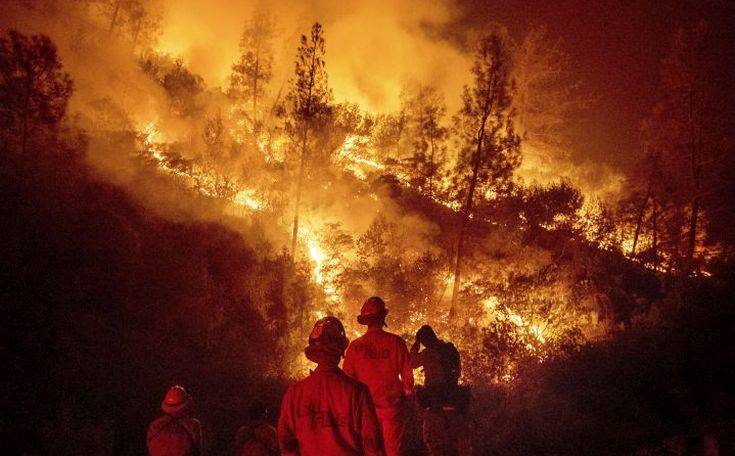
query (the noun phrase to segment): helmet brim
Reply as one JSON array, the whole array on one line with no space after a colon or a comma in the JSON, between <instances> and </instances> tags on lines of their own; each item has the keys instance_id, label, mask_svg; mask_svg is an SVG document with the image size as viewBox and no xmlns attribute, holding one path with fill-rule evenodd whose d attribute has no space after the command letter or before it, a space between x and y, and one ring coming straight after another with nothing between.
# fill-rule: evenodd
<instances>
[{"instance_id":1,"label":"helmet brim","mask_svg":"<svg viewBox=\"0 0 735 456\"><path fill-rule=\"evenodd\" d=\"M389 311L385 310L377 313L367 314L362 314L357 316L357 320L359 324L364 325L369 325L370 321L375 319L384 318L387 316L388 312Z\"/></svg>"},{"instance_id":2,"label":"helmet brim","mask_svg":"<svg viewBox=\"0 0 735 456\"><path fill-rule=\"evenodd\" d=\"M175 404L169 404L164 401L161 405L161 408L165 413L170 414L182 412L188 409L191 404L191 398L188 398L182 402Z\"/></svg>"}]
</instances>

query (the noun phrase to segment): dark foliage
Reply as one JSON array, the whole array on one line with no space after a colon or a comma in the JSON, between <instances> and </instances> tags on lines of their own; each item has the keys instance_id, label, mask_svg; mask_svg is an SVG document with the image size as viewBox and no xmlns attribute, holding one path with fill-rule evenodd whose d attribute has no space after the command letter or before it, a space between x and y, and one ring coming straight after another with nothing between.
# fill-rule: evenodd
<instances>
[{"instance_id":1,"label":"dark foliage","mask_svg":"<svg viewBox=\"0 0 735 456\"><path fill-rule=\"evenodd\" d=\"M155 415L163 392L172 383L186 384L198 401L204 424L217 422L215 440L224 446L253 397L276 397L279 382L268 381L284 366L279 338L284 332L285 315L278 277L268 272L283 267L283 261L258 259L240 236L215 224L177 223L159 219L134 202L119 188L95 179L80 161L78 147L55 142L33 151L34 160L4 151L0 181L3 251L2 292L3 376L0 399L3 416L0 426L5 447L21 446L32 454L141 454L144 443L144 427Z\"/></svg>"},{"instance_id":2,"label":"dark foliage","mask_svg":"<svg viewBox=\"0 0 735 456\"><path fill-rule=\"evenodd\" d=\"M660 316L655 325L643 325L606 342L586 346L572 356L536 366L519 377L514 389L506 395L479 390L476 413L477 435L489 436L477 444L481 454L630 454L653 455L676 454L704 454L705 441L716 440L721 454L731 454L735 449L735 404L732 393L735 382L735 348L732 336L732 323L735 317L731 287L727 291L708 281L691 283L660 301Z\"/></svg>"}]
</instances>

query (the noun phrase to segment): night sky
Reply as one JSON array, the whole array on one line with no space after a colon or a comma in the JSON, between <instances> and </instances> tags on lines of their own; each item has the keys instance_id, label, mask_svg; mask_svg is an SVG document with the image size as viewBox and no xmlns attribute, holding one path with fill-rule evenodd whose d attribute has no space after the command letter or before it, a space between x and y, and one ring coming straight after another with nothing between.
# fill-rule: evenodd
<instances>
[{"instance_id":1,"label":"night sky","mask_svg":"<svg viewBox=\"0 0 735 456\"><path fill-rule=\"evenodd\" d=\"M514 36L519 36L532 24L547 25L550 37L561 37L575 71L581 80L583 92L595 98L596 102L585 118L574 121L572 126L573 156L578 162L586 158L603 161L621 170L631 165L639 151L639 128L641 120L649 111L658 94L659 62L667 55L673 31L682 26L689 26L701 18L707 21L721 46L716 51L724 59L733 60L735 2L719 1L646 1L524 0L497 0L493 1L460 0L463 12L457 27L478 27L493 20L507 26Z\"/></svg>"}]
</instances>

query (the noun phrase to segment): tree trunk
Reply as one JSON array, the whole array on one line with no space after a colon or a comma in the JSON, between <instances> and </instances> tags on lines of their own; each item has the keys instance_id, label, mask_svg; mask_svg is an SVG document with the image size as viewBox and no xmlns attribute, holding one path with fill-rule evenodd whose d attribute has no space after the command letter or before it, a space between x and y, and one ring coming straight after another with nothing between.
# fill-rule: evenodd
<instances>
[{"instance_id":1,"label":"tree trunk","mask_svg":"<svg viewBox=\"0 0 735 456\"><path fill-rule=\"evenodd\" d=\"M431 200L433 197L433 179L435 172L434 168L435 146L433 127L430 130L430 145L429 170L430 172L428 178L428 195Z\"/></svg>"},{"instance_id":2,"label":"tree trunk","mask_svg":"<svg viewBox=\"0 0 735 456\"><path fill-rule=\"evenodd\" d=\"M694 255L696 247L696 235L698 224L698 215L700 208L700 202L699 197L695 195L692 199L692 204L688 238L688 243L685 275L688 275L692 272L693 266ZM697 191L695 188L695 194Z\"/></svg>"},{"instance_id":3,"label":"tree trunk","mask_svg":"<svg viewBox=\"0 0 735 456\"><path fill-rule=\"evenodd\" d=\"M300 206L307 153L307 144L309 127L308 123L312 114L311 111L312 96L316 69L315 67L316 61L316 45L312 52L312 59L310 67L310 74L308 96L303 119L303 127L301 150L301 156L297 186L297 194L296 196L291 248L292 260L295 264L299 224L299 218Z\"/></svg>"},{"instance_id":4,"label":"tree trunk","mask_svg":"<svg viewBox=\"0 0 735 456\"><path fill-rule=\"evenodd\" d=\"M691 209L686 257L684 275L687 276L692 272L694 256L696 248L696 238L698 223L698 217L700 209L700 187L701 167L699 154L701 147L701 127L695 133L694 104L694 91L690 90L689 110L690 132L690 154L693 191L691 202ZM700 138L694 138L698 134Z\"/></svg>"},{"instance_id":5,"label":"tree trunk","mask_svg":"<svg viewBox=\"0 0 735 456\"><path fill-rule=\"evenodd\" d=\"M115 25L117 18L121 1L122 0L116 0L115 5L115 6L112 17L110 23L108 34L111 35Z\"/></svg>"},{"instance_id":6,"label":"tree trunk","mask_svg":"<svg viewBox=\"0 0 735 456\"><path fill-rule=\"evenodd\" d=\"M21 152L24 157L27 149L28 135L28 120L30 104L30 94L32 82L32 76L30 68L26 68L26 75L24 99L22 118L21 147Z\"/></svg>"},{"instance_id":7,"label":"tree trunk","mask_svg":"<svg viewBox=\"0 0 735 456\"><path fill-rule=\"evenodd\" d=\"M138 19L137 23L136 21L136 26L133 39L133 51L137 47L137 43L142 25L142 19Z\"/></svg>"},{"instance_id":8,"label":"tree trunk","mask_svg":"<svg viewBox=\"0 0 735 456\"><path fill-rule=\"evenodd\" d=\"M657 221L658 214L657 205L655 197L652 200L652 252L654 264L654 268L658 268L658 219Z\"/></svg>"},{"instance_id":9,"label":"tree trunk","mask_svg":"<svg viewBox=\"0 0 735 456\"><path fill-rule=\"evenodd\" d=\"M650 195L651 191L651 182L649 182L646 193L643 201L639 209L636 222L636 229L635 229L633 242L630 254L630 258L634 257L642 225L643 219Z\"/></svg>"},{"instance_id":10,"label":"tree trunk","mask_svg":"<svg viewBox=\"0 0 735 456\"><path fill-rule=\"evenodd\" d=\"M306 144L308 133L308 127L304 125L304 132L302 138L301 153L299 171L297 183L297 189L295 205L295 209L293 225L291 249L292 257L292 261L295 262L296 256L296 250L298 235L299 224L300 206L305 169L306 155Z\"/></svg>"},{"instance_id":11,"label":"tree trunk","mask_svg":"<svg viewBox=\"0 0 735 456\"><path fill-rule=\"evenodd\" d=\"M258 124L257 117L257 91L258 87L259 67L259 49L256 53L255 70L253 77L253 86L252 90L253 96L253 116L252 114L253 119L254 131L257 135Z\"/></svg>"},{"instance_id":12,"label":"tree trunk","mask_svg":"<svg viewBox=\"0 0 735 456\"><path fill-rule=\"evenodd\" d=\"M478 133L477 143L473 168L473 172L468 191L466 203L462 213L456 251L453 288L449 314L450 321L454 318L456 310L456 303L460 287L461 275L461 262L463 251L463 245L465 240L466 228L469 217L471 213L473 198L476 186L481 162L482 146L484 137L485 127L488 115L486 111L481 123Z\"/></svg>"}]
</instances>

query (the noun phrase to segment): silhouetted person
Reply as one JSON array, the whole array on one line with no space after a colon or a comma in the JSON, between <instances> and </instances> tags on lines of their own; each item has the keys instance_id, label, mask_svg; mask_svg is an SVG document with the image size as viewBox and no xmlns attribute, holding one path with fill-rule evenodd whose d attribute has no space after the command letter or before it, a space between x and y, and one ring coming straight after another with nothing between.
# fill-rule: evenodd
<instances>
[{"instance_id":1,"label":"silhouetted person","mask_svg":"<svg viewBox=\"0 0 735 456\"><path fill-rule=\"evenodd\" d=\"M196 419L191 417L187 413L192 404L192 398L182 386L175 385L168 390L161 405L164 415L153 421L149 426L147 434L147 448L150 456L190 456L202 454L202 431L200 422Z\"/></svg>"},{"instance_id":2,"label":"silhouetted person","mask_svg":"<svg viewBox=\"0 0 735 456\"><path fill-rule=\"evenodd\" d=\"M375 405L382 432L386 455L391 456L403 454L407 416L406 397L412 394L414 381L409 354L405 342L400 336L384 331L385 321L388 311L382 299L378 297L371 297L363 304L358 320L360 324L368 326L366 333L352 342L347 350L344 363L345 373L368 385Z\"/></svg>"},{"instance_id":3,"label":"silhouetted person","mask_svg":"<svg viewBox=\"0 0 735 456\"><path fill-rule=\"evenodd\" d=\"M249 412L249 422L240 427L235 436L235 456L275 456L279 455L277 435L277 430L267 421L268 410L263 404L257 403L252 406Z\"/></svg>"},{"instance_id":4,"label":"silhouetted person","mask_svg":"<svg viewBox=\"0 0 735 456\"><path fill-rule=\"evenodd\" d=\"M318 365L309 376L290 387L283 398L278 426L279 445L283 455L321 456L334 455L384 455L380 430L369 390L365 385L346 375L338 365L349 342L341 322L336 317L325 317L316 323L309 337L309 344L305 351L307 358Z\"/></svg>"},{"instance_id":5,"label":"silhouetted person","mask_svg":"<svg viewBox=\"0 0 735 456\"><path fill-rule=\"evenodd\" d=\"M460 354L453 344L440 340L430 326L424 324L417 333L415 341L411 349L411 363L414 368L424 367L425 385L417 390L417 398L422 411L422 431L424 443L430 454L443 456L464 455L471 453L465 417L469 403L469 392L458 384L461 371ZM420 351L422 345L426 348Z\"/></svg>"}]
</instances>

